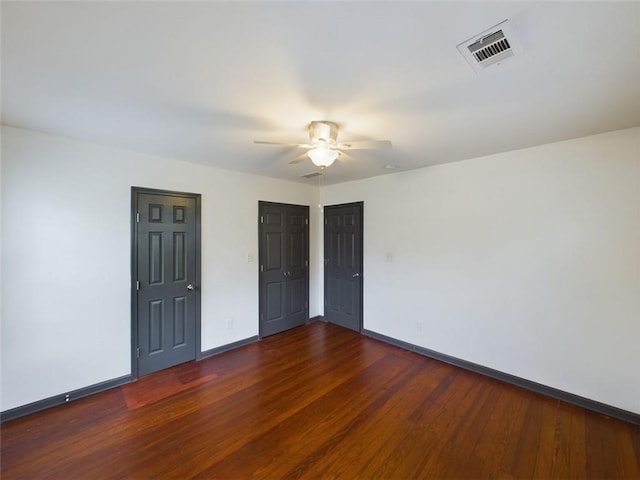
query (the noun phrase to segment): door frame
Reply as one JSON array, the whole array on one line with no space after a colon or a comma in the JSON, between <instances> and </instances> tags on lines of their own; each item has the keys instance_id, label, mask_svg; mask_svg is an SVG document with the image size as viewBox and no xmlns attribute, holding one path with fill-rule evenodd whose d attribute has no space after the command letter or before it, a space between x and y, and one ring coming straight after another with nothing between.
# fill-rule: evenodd
<instances>
[{"instance_id":1,"label":"door frame","mask_svg":"<svg viewBox=\"0 0 640 480\"><path fill-rule=\"evenodd\" d=\"M307 208L307 237L306 260L307 266L305 276L307 304L306 307L306 317L305 324L309 324L310 276L310 226L310 207L307 205L292 204L258 200L258 263L257 267L258 271L258 304L259 308L258 313L258 335L260 339L264 338L263 333L263 328L261 316L265 307L263 300L262 281L260 267L263 261L262 241L262 236L263 224L260 217L263 210L263 206L299 207Z\"/></svg>"},{"instance_id":2,"label":"door frame","mask_svg":"<svg viewBox=\"0 0 640 480\"><path fill-rule=\"evenodd\" d=\"M363 307L364 293L364 202L362 201L330 205L324 205L323 210L323 316L326 320L325 310L327 305L327 276L326 272L327 264L327 247L328 243L327 238L326 208L356 207L359 211L360 217L360 226L359 231L361 242L360 255L360 259L361 270L359 279L361 292L360 291L359 312L359 319L358 332L361 333L364 331L364 311Z\"/></svg>"},{"instance_id":3,"label":"door frame","mask_svg":"<svg viewBox=\"0 0 640 480\"><path fill-rule=\"evenodd\" d=\"M138 254L137 256L138 236L137 227L138 195L143 194L173 196L189 198L195 200L196 221L195 225L196 237L196 276L195 303L195 361L202 359L201 334L201 233L201 194L174 191L132 186L131 191L131 282L130 286L131 296L131 376L132 380L138 380L138 365L137 358L138 336L138 300L136 284L138 276L137 271Z\"/></svg>"}]
</instances>

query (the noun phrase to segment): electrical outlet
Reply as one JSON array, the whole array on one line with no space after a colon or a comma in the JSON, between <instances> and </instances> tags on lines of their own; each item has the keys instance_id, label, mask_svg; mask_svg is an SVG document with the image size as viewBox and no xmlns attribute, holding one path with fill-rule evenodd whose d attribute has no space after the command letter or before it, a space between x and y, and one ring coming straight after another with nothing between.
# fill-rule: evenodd
<instances>
[{"instance_id":1,"label":"electrical outlet","mask_svg":"<svg viewBox=\"0 0 640 480\"><path fill-rule=\"evenodd\" d=\"M393 260L393 256L392 253L388 252L385 255L385 261L390 262L394 261Z\"/></svg>"},{"instance_id":2,"label":"electrical outlet","mask_svg":"<svg viewBox=\"0 0 640 480\"><path fill-rule=\"evenodd\" d=\"M230 318L226 320L226 328L230 330L233 328L233 319Z\"/></svg>"},{"instance_id":3,"label":"electrical outlet","mask_svg":"<svg viewBox=\"0 0 640 480\"><path fill-rule=\"evenodd\" d=\"M247 262L250 263L254 263L255 261L255 257L254 253L250 252L247 255Z\"/></svg>"},{"instance_id":4,"label":"electrical outlet","mask_svg":"<svg viewBox=\"0 0 640 480\"><path fill-rule=\"evenodd\" d=\"M423 330L423 323L421 322L417 322L417 326L416 324L417 330L418 332L422 332Z\"/></svg>"}]
</instances>

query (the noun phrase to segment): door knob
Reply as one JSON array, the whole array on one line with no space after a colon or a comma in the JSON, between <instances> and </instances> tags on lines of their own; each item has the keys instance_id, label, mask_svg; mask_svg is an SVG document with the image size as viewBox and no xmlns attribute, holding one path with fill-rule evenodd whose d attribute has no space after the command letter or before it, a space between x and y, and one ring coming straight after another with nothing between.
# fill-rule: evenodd
<instances>
[{"instance_id":1,"label":"door knob","mask_svg":"<svg viewBox=\"0 0 640 480\"><path fill-rule=\"evenodd\" d=\"M356 278L360 277L360 274L358 273L354 273L352 276L352 278Z\"/></svg>"},{"instance_id":2,"label":"door knob","mask_svg":"<svg viewBox=\"0 0 640 480\"><path fill-rule=\"evenodd\" d=\"M192 291L196 290L195 289L195 287L191 284L190 284L186 286L187 290Z\"/></svg>"}]
</instances>

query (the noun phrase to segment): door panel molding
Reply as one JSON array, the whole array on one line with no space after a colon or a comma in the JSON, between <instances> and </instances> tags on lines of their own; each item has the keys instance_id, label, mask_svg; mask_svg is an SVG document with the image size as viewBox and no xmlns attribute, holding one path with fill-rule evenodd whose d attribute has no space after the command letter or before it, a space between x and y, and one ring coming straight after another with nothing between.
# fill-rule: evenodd
<instances>
[{"instance_id":1,"label":"door panel molding","mask_svg":"<svg viewBox=\"0 0 640 480\"><path fill-rule=\"evenodd\" d=\"M201 283L201 194L147 188L133 186L131 190L131 380L139 378L138 350L140 338L138 328L139 297L138 292L140 275L138 263L138 249L139 235L138 228L140 201L140 195L151 195L173 197L180 197L193 200L195 205L195 290L189 294L194 296L195 320L195 329L194 333L195 350L194 355L196 360L202 359L201 342L201 300L199 287ZM166 247L162 244L152 245L159 248L157 264L147 265L140 268L148 268L152 280L160 283L166 280L179 280L186 273L185 254L187 246L184 241L184 236L173 234L171 243L175 248L170 252L162 250ZM169 219L175 224L185 223L186 210L180 206L169 210L162 205L155 205L151 204L144 214L148 216L150 224L162 222L163 217ZM172 315L174 318L173 329L175 333L181 334L186 338L190 332L180 332L185 326L186 319L179 315ZM169 310L173 314L180 313L180 306L175 303L177 296L172 304L162 305L161 313L166 314ZM172 257L174 264L171 271L163 271L161 259L164 254Z\"/></svg>"}]
</instances>

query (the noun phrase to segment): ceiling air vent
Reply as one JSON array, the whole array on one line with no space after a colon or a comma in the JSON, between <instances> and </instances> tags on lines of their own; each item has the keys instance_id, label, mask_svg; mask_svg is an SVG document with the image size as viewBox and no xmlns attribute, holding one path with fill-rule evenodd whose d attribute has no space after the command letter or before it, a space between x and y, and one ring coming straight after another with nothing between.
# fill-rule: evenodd
<instances>
[{"instance_id":1,"label":"ceiling air vent","mask_svg":"<svg viewBox=\"0 0 640 480\"><path fill-rule=\"evenodd\" d=\"M306 178L313 178L322 175L320 172L315 172L307 174L301 176L301 177Z\"/></svg>"},{"instance_id":2,"label":"ceiling air vent","mask_svg":"<svg viewBox=\"0 0 640 480\"><path fill-rule=\"evenodd\" d=\"M520 49L508 20L505 20L499 24L477 35L458 45L457 48L473 69L477 73L490 66L498 64L520 52Z\"/></svg>"}]
</instances>

